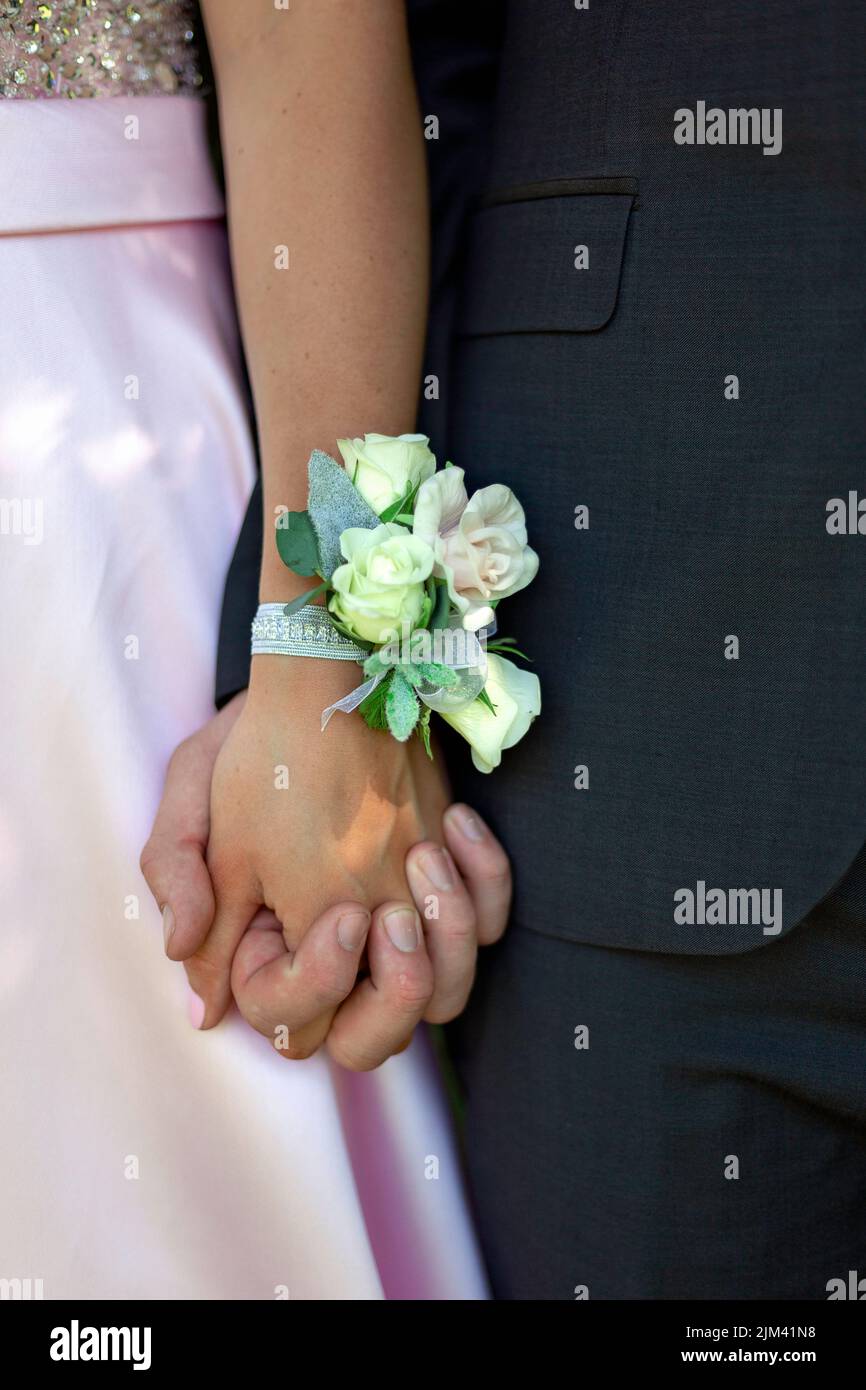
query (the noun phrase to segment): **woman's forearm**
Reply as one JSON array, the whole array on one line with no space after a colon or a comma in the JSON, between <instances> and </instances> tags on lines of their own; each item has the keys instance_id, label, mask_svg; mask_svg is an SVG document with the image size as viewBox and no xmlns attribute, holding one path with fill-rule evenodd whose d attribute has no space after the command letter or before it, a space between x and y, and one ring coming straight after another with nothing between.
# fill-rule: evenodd
<instances>
[{"instance_id":1,"label":"woman's forearm","mask_svg":"<svg viewBox=\"0 0 866 1390\"><path fill-rule=\"evenodd\" d=\"M217 79L234 275L243 336L255 400L264 482L265 536L261 590L263 600L287 599L309 585L283 568L271 537L277 507L303 508L306 500L306 462L312 447L331 448L337 437L372 430L393 434L414 429L426 316L428 272L428 210L423 142L402 0L293 0L287 12L265 4L239 6L235 0L204 0L203 6Z\"/></svg>"}]
</instances>

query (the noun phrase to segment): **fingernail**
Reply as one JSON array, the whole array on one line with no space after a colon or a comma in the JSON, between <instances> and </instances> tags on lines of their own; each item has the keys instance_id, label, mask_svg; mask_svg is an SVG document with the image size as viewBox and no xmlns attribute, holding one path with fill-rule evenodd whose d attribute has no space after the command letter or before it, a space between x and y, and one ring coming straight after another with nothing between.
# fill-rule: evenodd
<instances>
[{"instance_id":1,"label":"fingernail","mask_svg":"<svg viewBox=\"0 0 866 1390\"><path fill-rule=\"evenodd\" d=\"M193 991L189 989L187 1009L189 1020L194 1029L200 1029L204 1020L206 1009L204 1001Z\"/></svg>"},{"instance_id":2,"label":"fingernail","mask_svg":"<svg viewBox=\"0 0 866 1390\"><path fill-rule=\"evenodd\" d=\"M339 944L347 951L353 952L359 949L366 935L370 922L370 914L366 912L353 912L341 916L337 925L337 935Z\"/></svg>"},{"instance_id":3,"label":"fingernail","mask_svg":"<svg viewBox=\"0 0 866 1390\"><path fill-rule=\"evenodd\" d=\"M167 950L174 932L176 923L175 916L170 905L166 904L163 909L162 916L165 949Z\"/></svg>"},{"instance_id":4,"label":"fingernail","mask_svg":"<svg viewBox=\"0 0 866 1390\"><path fill-rule=\"evenodd\" d=\"M481 842L484 837L484 827L479 818L466 807L454 807L448 814L464 837L471 842L476 843Z\"/></svg>"},{"instance_id":5,"label":"fingernail","mask_svg":"<svg viewBox=\"0 0 866 1390\"><path fill-rule=\"evenodd\" d=\"M449 863L445 855L439 848L426 851L420 856L418 861L424 874L436 889L440 891L447 891L453 888L454 882Z\"/></svg>"},{"instance_id":6,"label":"fingernail","mask_svg":"<svg viewBox=\"0 0 866 1390\"><path fill-rule=\"evenodd\" d=\"M417 914L407 909L397 909L388 913L384 919L385 929L393 945L402 952L407 953L413 952L417 949L420 942L420 935Z\"/></svg>"}]
</instances>

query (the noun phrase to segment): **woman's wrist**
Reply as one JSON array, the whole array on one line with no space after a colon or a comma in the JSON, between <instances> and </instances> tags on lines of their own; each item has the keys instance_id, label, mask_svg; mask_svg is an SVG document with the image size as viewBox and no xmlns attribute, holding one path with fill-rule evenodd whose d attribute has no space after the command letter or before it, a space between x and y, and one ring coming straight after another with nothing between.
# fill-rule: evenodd
<instances>
[{"instance_id":1,"label":"woman's wrist","mask_svg":"<svg viewBox=\"0 0 866 1390\"><path fill-rule=\"evenodd\" d=\"M287 603L300 597L315 587L321 582L317 576L306 577L295 574L282 563L272 539L269 546L265 546L266 550L273 548L274 555L264 555L260 576L259 603ZM322 595L309 601L316 603L322 603Z\"/></svg>"},{"instance_id":2,"label":"woman's wrist","mask_svg":"<svg viewBox=\"0 0 866 1390\"><path fill-rule=\"evenodd\" d=\"M285 709L297 710L299 706L314 705L317 711L317 727L322 710L354 689L363 678L361 668L354 662L332 661L325 658L271 654L256 654L251 660L249 691L251 698L257 706L276 704Z\"/></svg>"},{"instance_id":3,"label":"woman's wrist","mask_svg":"<svg viewBox=\"0 0 866 1390\"><path fill-rule=\"evenodd\" d=\"M285 614L286 600L269 598L261 601L252 625L252 650L250 688L266 699L272 694L284 702L288 689L293 700L302 699L308 691L316 700L329 695L322 708L356 688L363 677L364 648L351 642L334 627L323 603L307 603L299 607L296 595L291 613ZM305 581L305 593L316 582L314 578Z\"/></svg>"}]
</instances>

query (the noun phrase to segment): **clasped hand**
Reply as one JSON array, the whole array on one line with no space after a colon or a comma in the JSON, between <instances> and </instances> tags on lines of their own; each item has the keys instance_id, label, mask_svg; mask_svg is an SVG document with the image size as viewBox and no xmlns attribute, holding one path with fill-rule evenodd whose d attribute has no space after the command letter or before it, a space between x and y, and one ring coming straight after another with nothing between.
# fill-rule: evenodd
<instances>
[{"instance_id":1,"label":"clasped hand","mask_svg":"<svg viewBox=\"0 0 866 1390\"><path fill-rule=\"evenodd\" d=\"M217 1025L234 998L241 1015L287 1059L307 1058L324 1045L337 1063L354 1070L372 1069L407 1046L418 1021L446 1022L462 1012L473 984L477 947L495 941L506 927L511 889L508 859L493 835L468 806L450 805L440 759L431 763L417 738L404 745L367 727L359 715L333 717L323 737L318 722L322 706L321 663L306 663L288 692L281 658L257 658L251 689L232 700L209 724L178 747L169 765L163 798L141 860L142 871L163 913L166 954L185 965L192 993L190 1014L196 1027ZM304 689L305 670L316 666L316 689Z\"/></svg>"}]
</instances>

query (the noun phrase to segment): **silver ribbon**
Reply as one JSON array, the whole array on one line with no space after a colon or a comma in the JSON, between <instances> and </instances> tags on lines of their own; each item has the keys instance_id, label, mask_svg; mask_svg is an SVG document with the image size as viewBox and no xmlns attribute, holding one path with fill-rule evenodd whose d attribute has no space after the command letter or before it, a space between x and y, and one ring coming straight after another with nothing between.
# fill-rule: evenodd
<instances>
[{"instance_id":1,"label":"silver ribbon","mask_svg":"<svg viewBox=\"0 0 866 1390\"><path fill-rule=\"evenodd\" d=\"M405 631L401 643L394 642L393 647L400 650L403 660L395 660L390 670L412 661L412 648L415 647L415 660L433 661L460 673L457 685L436 687L428 682L415 687L417 695L434 712L453 713L469 705L483 690L487 677L486 640L496 632L495 620L477 634L463 628L458 615L453 615L447 629L432 633L421 630L412 635ZM370 678L322 712L321 728L323 732L333 714L338 711L351 713L374 691L390 671L384 671ZM419 636L432 643L432 654L417 655ZM384 651L390 655L390 643L379 649L380 656Z\"/></svg>"},{"instance_id":2,"label":"silver ribbon","mask_svg":"<svg viewBox=\"0 0 866 1390\"><path fill-rule=\"evenodd\" d=\"M380 673L366 681L340 700L323 710L321 718L321 730L324 731L332 715L339 710L351 714L377 687L384 678L385 673Z\"/></svg>"}]
</instances>

